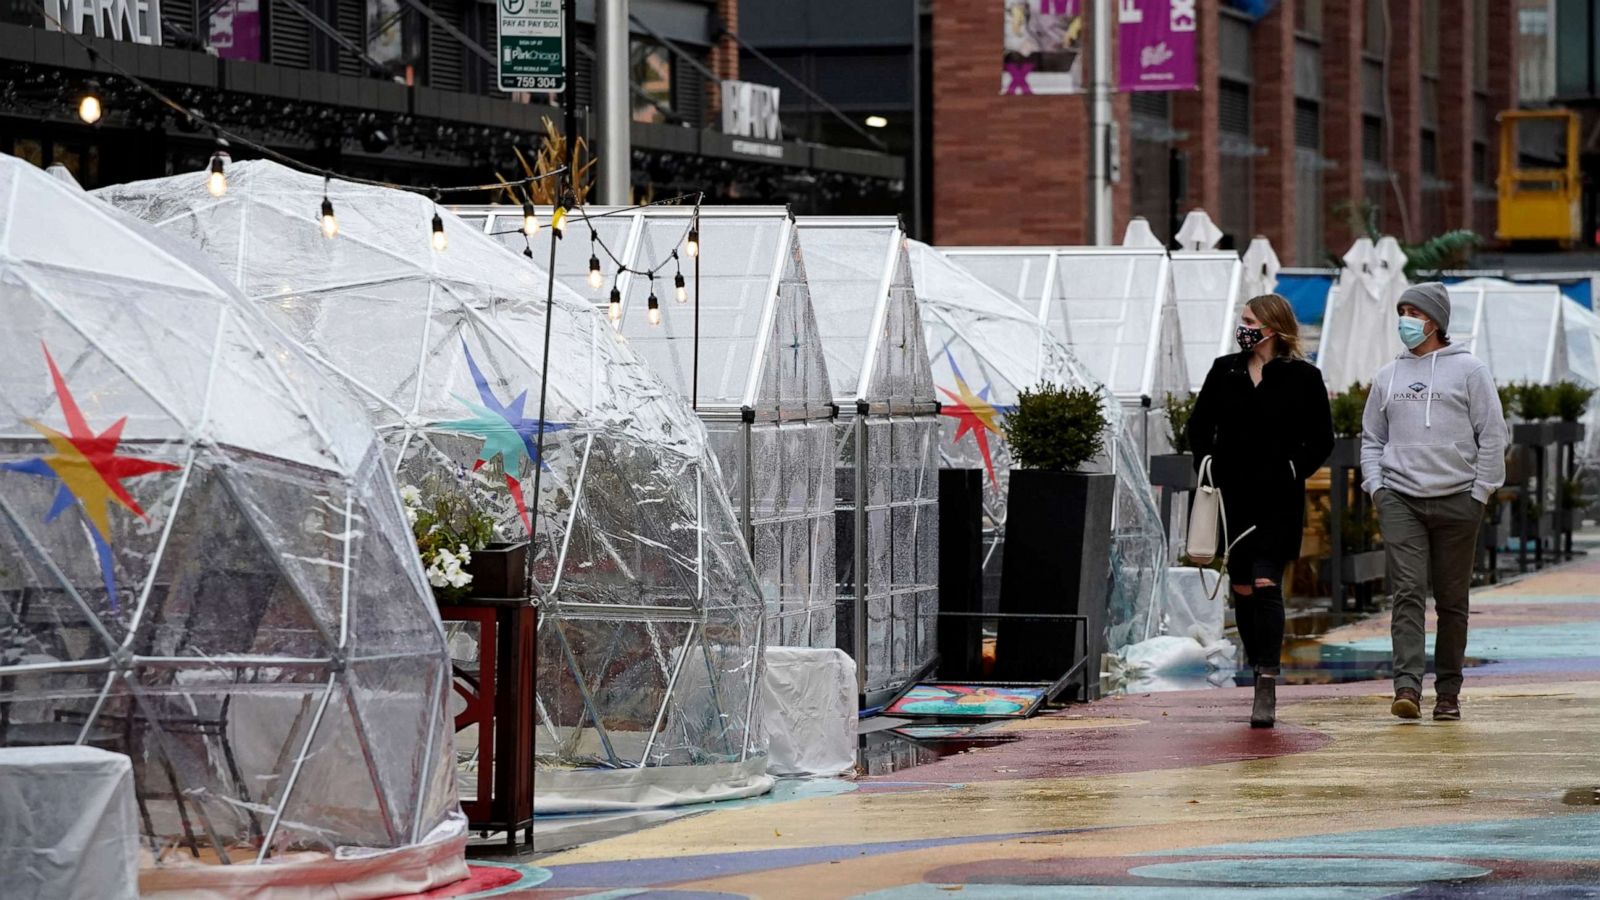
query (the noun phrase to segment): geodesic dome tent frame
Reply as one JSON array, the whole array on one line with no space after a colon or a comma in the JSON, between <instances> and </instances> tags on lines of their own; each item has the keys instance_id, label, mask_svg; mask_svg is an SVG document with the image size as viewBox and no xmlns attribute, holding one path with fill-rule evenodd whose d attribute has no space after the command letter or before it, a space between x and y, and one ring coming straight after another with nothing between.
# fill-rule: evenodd
<instances>
[{"instance_id":1,"label":"geodesic dome tent frame","mask_svg":"<svg viewBox=\"0 0 1600 900\"><path fill-rule=\"evenodd\" d=\"M1457 338L1456 320L1459 313L1469 310L1473 331L1466 337L1470 351L1488 363L1498 385L1505 385L1522 382L1552 384L1567 377L1567 341L1563 323L1564 299L1557 285L1516 283L1491 279L1474 279L1446 286L1452 300L1451 336Z\"/></svg>"},{"instance_id":2,"label":"geodesic dome tent frame","mask_svg":"<svg viewBox=\"0 0 1600 900\"><path fill-rule=\"evenodd\" d=\"M537 440L548 283L544 271L445 212L441 217L449 248L430 248L433 203L413 193L334 182L326 191L339 216L339 234L327 239L315 228L324 182L266 162L232 164L227 195L212 199L200 173L109 189L103 195L199 245L234 275L249 297L366 405L401 479L492 513L505 537L524 540L534 524L533 591L539 609L534 707L535 808L550 811L745 795L767 789L762 742L752 717L759 680L761 609L753 574L700 424L587 302L558 285L551 303L548 405L542 455Z\"/></svg>"},{"instance_id":3,"label":"geodesic dome tent frame","mask_svg":"<svg viewBox=\"0 0 1600 900\"><path fill-rule=\"evenodd\" d=\"M1216 358L1235 351L1235 323L1241 306L1248 298L1243 295L1244 268L1239 255L1231 251L1174 251L1170 253L1174 294L1183 341L1186 369L1191 390L1198 391Z\"/></svg>"},{"instance_id":4,"label":"geodesic dome tent frame","mask_svg":"<svg viewBox=\"0 0 1600 900\"><path fill-rule=\"evenodd\" d=\"M1148 410L1164 408L1167 395L1185 396L1190 389L1182 334L1172 284L1171 261L1165 249L1124 247L963 247L941 249L948 257L1037 316L1041 325L1074 351L1089 373L1114 394L1129 412L1129 422L1135 421L1144 453L1163 452L1167 443L1165 429L1151 426Z\"/></svg>"},{"instance_id":5,"label":"geodesic dome tent frame","mask_svg":"<svg viewBox=\"0 0 1600 900\"><path fill-rule=\"evenodd\" d=\"M944 436L939 445L941 467L984 469L985 549L984 563L986 607L997 608L1011 463L1000 421L1016 405L1018 393L1044 379L1070 386L1104 389L1067 347L1042 326L1036 317L930 246L912 240L909 252L932 374L944 403ZM1107 641L1112 650L1151 636L1160 623L1166 596L1166 541L1143 460L1141 445L1119 403L1108 403L1109 429L1108 451L1094 464L1118 477L1113 515L1111 591Z\"/></svg>"},{"instance_id":6,"label":"geodesic dome tent frame","mask_svg":"<svg viewBox=\"0 0 1600 900\"><path fill-rule=\"evenodd\" d=\"M938 522L937 435L940 421L903 230L893 217L804 217L797 219L811 297L840 415L835 431L839 525L839 641L856 660L859 692L866 707L875 707L930 670L937 651L938 599Z\"/></svg>"},{"instance_id":7,"label":"geodesic dome tent frame","mask_svg":"<svg viewBox=\"0 0 1600 900\"><path fill-rule=\"evenodd\" d=\"M445 641L378 438L340 386L297 350L196 252L12 157L0 157L0 305L8 323L0 339L0 592L0 746L94 745L126 754L133 760L141 832L155 863L143 876L146 892L292 891L297 897L424 890L464 877L465 826L457 807L445 710L450 664ZM385 859L383 873L346 859L364 855Z\"/></svg>"},{"instance_id":8,"label":"geodesic dome tent frame","mask_svg":"<svg viewBox=\"0 0 1600 900\"><path fill-rule=\"evenodd\" d=\"M601 308L607 308L610 289L615 285L625 296L618 330L669 386L691 402L705 424L767 604L766 644L830 648L836 646L834 481L831 439L834 408L792 217L785 207L684 207L613 208L592 206L570 213L565 239L556 242L556 278ZM547 226L525 241L520 208L463 206L460 213L510 249L529 247L542 266L550 255L551 229ZM662 325L649 325L646 304L653 285L635 273L617 275L613 255L630 269L647 271L661 265L654 289L661 303ZM697 214L701 253L697 289L695 261L682 251L682 242ZM598 258L606 277L597 291L588 284L590 257ZM681 268L686 284L686 301L675 302L672 277Z\"/></svg>"}]
</instances>

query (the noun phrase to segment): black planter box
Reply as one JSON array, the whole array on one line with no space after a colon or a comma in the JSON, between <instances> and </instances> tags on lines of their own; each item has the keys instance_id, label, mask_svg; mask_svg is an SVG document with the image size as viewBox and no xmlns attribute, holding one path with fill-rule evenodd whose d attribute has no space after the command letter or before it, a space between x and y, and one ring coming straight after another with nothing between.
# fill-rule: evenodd
<instances>
[{"instance_id":1,"label":"black planter box","mask_svg":"<svg viewBox=\"0 0 1600 900\"><path fill-rule=\"evenodd\" d=\"M1569 533L1575 531L1580 523L1580 517L1576 509L1563 509L1554 513L1554 530L1559 533Z\"/></svg>"},{"instance_id":2,"label":"black planter box","mask_svg":"<svg viewBox=\"0 0 1600 900\"><path fill-rule=\"evenodd\" d=\"M1100 658L1104 651L1110 572L1111 519L1116 479L1111 475L1021 469L1011 472L1000 604L1000 613L1078 614L1087 617L1087 664L1092 681L1097 681ZM1055 681L1079 660L1076 622L1003 618L999 624L994 678L1001 681Z\"/></svg>"},{"instance_id":3,"label":"black planter box","mask_svg":"<svg viewBox=\"0 0 1600 900\"><path fill-rule=\"evenodd\" d=\"M516 543L496 543L471 553L471 559L464 568L473 578L469 590L473 596L488 598L520 598L526 595L527 556L529 544L525 541Z\"/></svg>"},{"instance_id":4,"label":"black planter box","mask_svg":"<svg viewBox=\"0 0 1600 900\"><path fill-rule=\"evenodd\" d=\"M1551 424L1553 442L1559 444L1575 444L1583 441L1586 434L1585 424L1579 422L1562 421Z\"/></svg>"},{"instance_id":5,"label":"black planter box","mask_svg":"<svg viewBox=\"0 0 1600 900\"><path fill-rule=\"evenodd\" d=\"M1330 468L1359 468L1362 442L1361 438L1337 438L1327 463ZM1308 475L1311 473L1302 473Z\"/></svg>"},{"instance_id":6,"label":"black planter box","mask_svg":"<svg viewBox=\"0 0 1600 900\"><path fill-rule=\"evenodd\" d=\"M1533 447L1547 446L1554 443L1554 436L1555 426L1549 423L1541 422L1537 423L1519 423L1514 425L1512 429L1512 438L1514 444Z\"/></svg>"},{"instance_id":7,"label":"black planter box","mask_svg":"<svg viewBox=\"0 0 1600 900\"><path fill-rule=\"evenodd\" d=\"M982 494L985 472L980 469L940 469L939 477L939 612L958 614L941 616L937 630L939 657L938 677L947 680L983 680L982 639L982 620L974 615L983 611L983 517Z\"/></svg>"},{"instance_id":8,"label":"black planter box","mask_svg":"<svg viewBox=\"0 0 1600 900\"><path fill-rule=\"evenodd\" d=\"M1153 486L1175 491L1194 491L1198 482L1192 454L1184 453L1154 455L1150 459L1150 478Z\"/></svg>"},{"instance_id":9,"label":"black planter box","mask_svg":"<svg viewBox=\"0 0 1600 900\"><path fill-rule=\"evenodd\" d=\"M1378 581L1386 577L1386 553L1382 550L1355 552L1341 559L1343 581L1347 584L1358 584Z\"/></svg>"}]
</instances>

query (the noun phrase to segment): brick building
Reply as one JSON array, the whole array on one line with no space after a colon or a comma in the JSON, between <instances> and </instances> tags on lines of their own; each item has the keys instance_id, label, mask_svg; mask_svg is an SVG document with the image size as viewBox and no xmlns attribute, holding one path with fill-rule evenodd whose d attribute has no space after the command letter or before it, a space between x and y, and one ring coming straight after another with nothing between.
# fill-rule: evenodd
<instances>
[{"instance_id":1,"label":"brick building","mask_svg":"<svg viewBox=\"0 0 1600 900\"><path fill-rule=\"evenodd\" d=\"M1233 7L1264 5L1198 0L1199 92L1115 95L1122 177L1114 192L1116 235L1131 215L1144 215L1158 234L1168 238L1183 213L1196 206L1207 209L1239 248L1255 233L1269 236L1285 265L1313 265L1348 246L1353 235L1340 206L1370 201L1379 208L1383 229L1411 241L1463 226L1490 236L1494 231L1495 115L1518 101L1517 26L1512 0L1279 0L1259 19ZM948 244L1078 244L1087 241L1088 101L1084 96L999 96L1002 29L997 4L933 0L933 221L935 241Z\"/></svg>"}]
</instances>

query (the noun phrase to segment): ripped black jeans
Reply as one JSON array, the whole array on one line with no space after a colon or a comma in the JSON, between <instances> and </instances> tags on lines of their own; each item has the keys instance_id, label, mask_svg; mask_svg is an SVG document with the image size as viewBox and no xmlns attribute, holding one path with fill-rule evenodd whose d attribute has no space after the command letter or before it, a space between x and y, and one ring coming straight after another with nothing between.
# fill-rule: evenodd
<instances>
[{"instance_id":1,"label":"ripped black jeans","mask_svg":"<svg viewBox=\"0 0 1600 900\"><path fill-rule=\"evenodd\" d=\"M1231 586L1248 586L1252 591L1248 596L1234 591L1235 618L1247 661L1254 667L1261 669L1276 669L1280 667L1285 627L1285 609L1281 584L1285 568L1282 561L1234 558L1229 560L1229 578ZM1272 586L1257 586L1257 580L1269 580Z\"/></svg>"}]
</instances>

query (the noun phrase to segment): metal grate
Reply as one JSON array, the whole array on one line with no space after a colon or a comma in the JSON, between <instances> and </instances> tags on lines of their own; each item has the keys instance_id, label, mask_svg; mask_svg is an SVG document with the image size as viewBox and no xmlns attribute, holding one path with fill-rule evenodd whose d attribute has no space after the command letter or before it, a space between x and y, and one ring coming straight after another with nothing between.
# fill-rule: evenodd
<instances>
[{"instance_id":1,"label":"metal grate","mask_svg":"<svg viewBox=\"0 0 1600 900\"><path fill-rule=\"evenodd\" d=\"M1170 121L1170 107L1168 94L1164 92L1148 91L1150 92L1134 92L1131 96L1130 104L1132 115L1137 117L1156 120L1164 123Z\"/></svg>"},{"instance_id":2,"label":"metal grate","mask_svg":"<svg viewBox=\"0 0 1600 900\"><path fill-rule=\"evenodd\" d=\"M1319 151L1322 144L1320 112L1320 105L1311 101L1300 100L1296 102L1295 113L1295 147Z\"/></svg>"},{"instance_id":3,"label":"metal grate","mask_svg":"<svg viewBox=\"0 0 1600 900\"><path fill-rule=\"evenodd\" d=\"M268 31L269 51L267 61L274 65L302 69L310 68L312 51L311 25L288 5L277 0L272 0L269 6Z\"/></svg>"},{"instance_id":4,"label":"metal grate","mask_svg":"<svg viewBox=\"0 0 1600 900\"><path fill-rule=\"evenodd\" d=\"M672 69L673 93L672 108L684 121L703 127L709 124L705 120L707 105L707 82L704 75L692 66L678 64L675 60Z\"/></svg>"},{"instance_id":5,"label":"metal grate","mask_svg":"<svg viewBox=\"0 0 1600 900\"><path fill-rule=\"evenodd\" d=\"M459 91L463 89L463 56L466 49L448 33L431 20L425 20L427 25L427 81L430 87L442 90ZM443 18L449 21L459 20L457 0L428 0L429 6Z\"/></svg>"},{"instance_id":6,"label":"metal grate","mask_svg":"<svg viewBox=\"0 0 1600 900\"><path fill-rule=\"evenodd\" d=\"M358 47L367 47L366 28L367 3L363 0L336 0L334 24L339 33ZM340 74L361 77L368 74L368 67L357 55L339 47L336 52L338 61L337 69Z\"/></svg>"},{"instance_id":7,"label":"metal grate","mask_svg":"<svg viewBox=\"0 0 1600 900\"><path fill-rule=\"evenodd\" d=\"M1248 136L1250 132L1250 91L1247 85L1222 80L1219 84L1219 129L1224 133Z\"/></svg>"}]
</instances>

